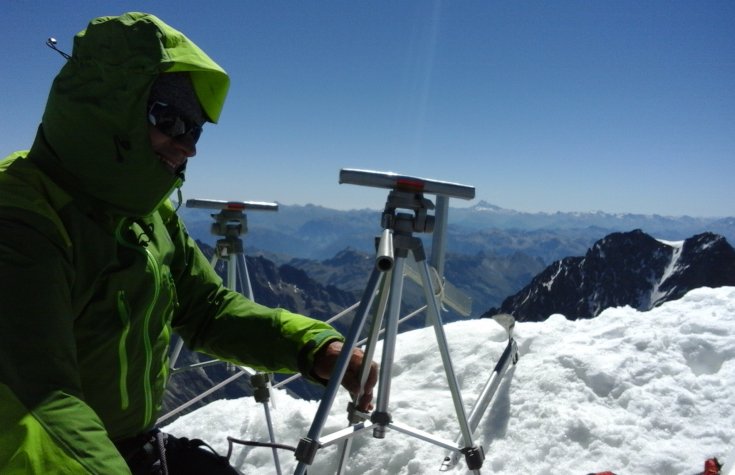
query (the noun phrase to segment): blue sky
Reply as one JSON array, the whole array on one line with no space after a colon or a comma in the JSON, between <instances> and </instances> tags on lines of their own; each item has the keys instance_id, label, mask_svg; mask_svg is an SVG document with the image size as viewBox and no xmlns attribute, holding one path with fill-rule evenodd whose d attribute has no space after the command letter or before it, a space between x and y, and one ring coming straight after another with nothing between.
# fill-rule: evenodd
<instances>
[{"instance_id":1,"label":"blue sky","mask_svg":"<svg viewBox=\"0 0 735 475\"><path fill-rule=\"evenodd\" d=\"M386 191L338 183L339 168L364 168L432 178L476 186L477 197L503 207L525 211L605 211L671 215L734 216L735 208L735 2L729 1L328 1L75 1L52 2L11 0L3 4L0 27L5 66L0 77L0 155L29 147L42 114L49 86L64 59L44 46L47 36L56 36L60 48L71 52L72 38L91 18L134 10L151 12L186 34L229 72L233 83L219 124L206 127L183 189L185 198L273 201L288 204L318 204L339 209L383 207Z\"/></svg>"}]
</instances>

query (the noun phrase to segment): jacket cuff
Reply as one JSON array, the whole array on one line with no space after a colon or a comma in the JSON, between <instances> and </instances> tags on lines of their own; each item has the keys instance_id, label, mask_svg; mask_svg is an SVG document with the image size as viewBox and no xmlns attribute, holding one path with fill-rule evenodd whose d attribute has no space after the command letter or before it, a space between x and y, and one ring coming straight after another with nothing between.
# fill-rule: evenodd
<instances>
[{"instance_id":1,"label":"jacket cuff","mask_svg":"<svg viewBox=\"0 0 735 475\"><path fill-rule=\"evenodd\" d=\"M299 371L304 377L313 382L326 386L328 381L315 375L313 371L314 361L314 357L320 350L333 341L338 341L342 342L346 339L340 333L335 330L327 330L320 333L302 347L299 353L297 362Z\"/></svg>"}]
</instances>

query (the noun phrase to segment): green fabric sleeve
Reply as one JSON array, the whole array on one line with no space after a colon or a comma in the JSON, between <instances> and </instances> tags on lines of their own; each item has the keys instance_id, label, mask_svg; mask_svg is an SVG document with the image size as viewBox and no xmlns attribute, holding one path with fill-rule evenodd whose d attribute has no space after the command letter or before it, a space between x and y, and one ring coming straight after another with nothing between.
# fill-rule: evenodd
<instances>
[{"instance_id":1,"label":"green fabric sleeve","mask_svg":"<svg viewBox=\"0 0 735 475\"><path fill-rule=\"evenodd\" d=\"M8 475L43 475L52 473L69 474L130 474L129 469L111 442L107 439L105 430L89 407L77 398L59 391L53 392L30 411L18 400L8 386L0 384L0 473Z\"/></svg>"},{"instance_id":2,"label":"green fabric sleeve","mask_svg":"<svg viewBox=\"0 0 735 475\"><path fill-rule=\"evenodd\" d=\"M269 308L251 301L240 294L226 288L196 244L187 234L180 220L174 216L171 221L171 231L177 242L177 262L172 268L181 305L173 321L174 330L182 336L192 350L202 352L224 360L261 370L290 373L298 371L314 380L310 374L315 353L325 344L334 340L343 340L343 336L327 323L281 309Z\"/></svg>"},{"instance_id":3,"label":"green fabric sleeve","mask_svg":"<svg viewBox=\"0 0 735 475\"><path fill-rule=\"evenodd\" d=\"M110 441L97 415L83 400L77 365L70 292L73 275L63 256L63 251L35 231L32 226L0 220L0 314L0 435L0 473L126 473L125 463ZM59 465L63 470L47 469Z\"/></svg>"}]
</instances>

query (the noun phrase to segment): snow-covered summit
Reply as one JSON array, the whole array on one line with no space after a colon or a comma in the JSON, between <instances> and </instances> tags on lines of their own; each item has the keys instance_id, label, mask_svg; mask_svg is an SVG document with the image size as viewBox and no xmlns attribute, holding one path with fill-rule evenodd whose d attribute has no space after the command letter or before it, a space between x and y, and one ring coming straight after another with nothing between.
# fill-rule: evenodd
<instances>
[{"instance_id":1,"label":"snow-covered summit","mask_svg":"<svg viewBox=\"0 0 735 475\"><path fill-rule=\"evenodd\" d=\"M475 436L487 455L482 472L495 475L538 474L580 474L609 470L619 474L688 475L701 472L704 460L713 456L725 459L735 443L735 338L735 286L715 289L702 288L644 313L628 307L606 309L595 319L571 321L558 314L543 322L517 323L515 333L522 357L499 389L494 404L481 421ZM390 408L394 419L446 439L454 439L458 430L431 328L399 334L391 389ZM348 474L436 474L445 452L431 444L391 431L384 440L373 439L365 432L356 437ZM455 322L445 326L453 359L467 407L472 405L504 347L505 331L490 319ZM204 438L222 453L227 453L226 435L249 440L268 440L263 408L248 398L215 402L174 422L164 429L181 436ZM273 416L277 438L282 443L294 445L307 433L318 403L293 399L281 391L274 391ZM270 449L241 449L237 447L231 460L247 474L275 474ZM336 447L321 448L308 472L314 474L334 474ZM345 426L346 393L339 394L324 431L327 435ZM283 451L280 458L284 473L291 473L295 465L291 454ZM463 463L450 473L467 473ZM725 460L728 471L734 461Z\"/></svg>"}]
</instances>

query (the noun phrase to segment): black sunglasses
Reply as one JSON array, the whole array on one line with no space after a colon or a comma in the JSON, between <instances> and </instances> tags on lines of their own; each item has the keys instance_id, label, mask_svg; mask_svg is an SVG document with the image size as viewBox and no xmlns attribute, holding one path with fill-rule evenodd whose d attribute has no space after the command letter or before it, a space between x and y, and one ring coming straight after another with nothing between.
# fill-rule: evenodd
<instances>
[{"instance_id":1,"label":"black sunglasses","mask_svg":"<svg viewBox=\"0 0 735 475\"><path fill-rule=\"evenodd\" d=\"M202 126L184 117L182 113L175 107L158 101L151 103L148 112L148 120L150 124L154 126L161 132L169 137L176 138L183 136L189 136L196 144L202 132Z\"/></svg>"}]
</instances>

